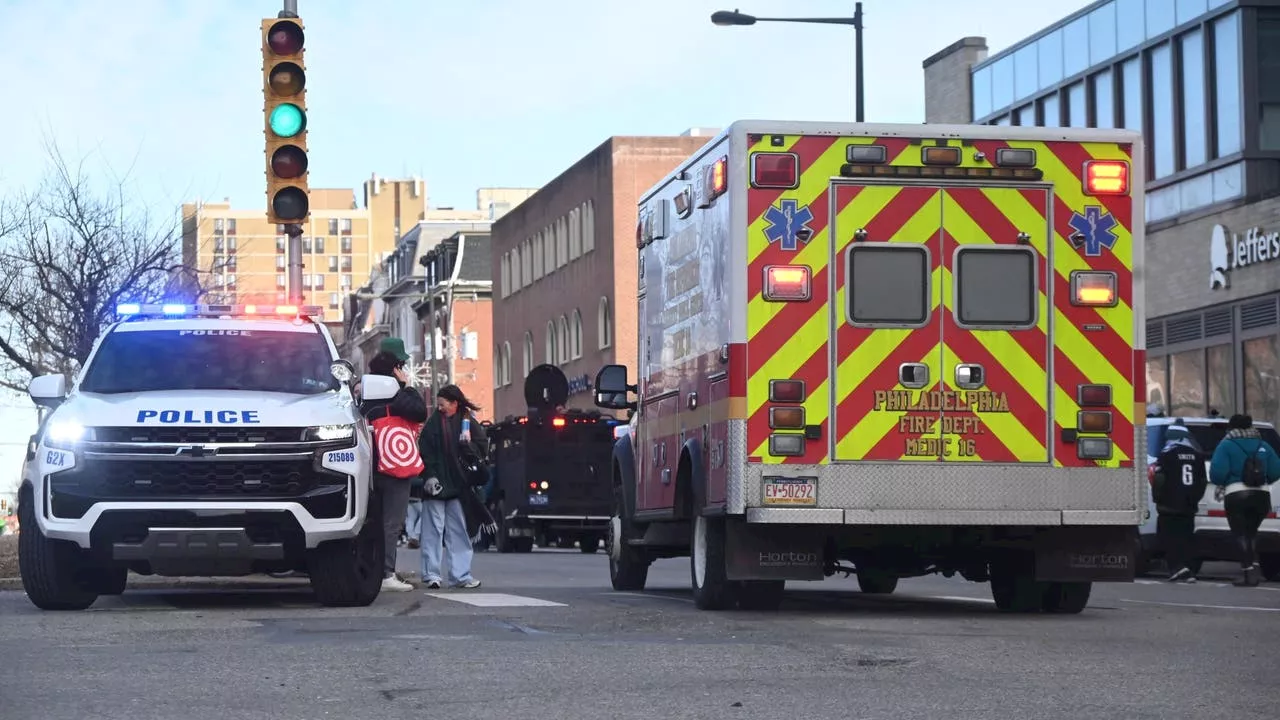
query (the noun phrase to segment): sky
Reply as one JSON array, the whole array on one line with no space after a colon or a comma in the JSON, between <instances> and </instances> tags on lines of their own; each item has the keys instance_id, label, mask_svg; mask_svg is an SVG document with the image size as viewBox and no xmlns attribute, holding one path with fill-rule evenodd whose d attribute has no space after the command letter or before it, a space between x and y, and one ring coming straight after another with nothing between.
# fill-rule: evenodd
<instances>
[{"instance_id":1,"label":"sky","mask_svg":"<svg viewBox=\"0 0 1280 720\"><path fill-rule=\"evenodd\" d=\"M723 127L737 119L852 120L854 116L854 30L847 26L781 23L719 28L708 20L712 11L736 9L762 17L849 17L855 3L844 0L332 0L297 0L306 31L308 131L311 187L357 188L372 175L424 177L431 207L473 208L478 187L541 187L611 135L672 135L694 127ZM60 0L0 0L0 92L6 100L0 119L0 193L36 186L45 167L46 139L109 188L120 182L137 204L174 218L181 202L230 200L236 208L265 207L260 22L283 8L280 0ZM922 61L963 36L983 36L993 54L1089 4L1087 0L864 0L865 109L867 121L920 123L924 116ZM0 423L7 428L32 426L35 412L4 407L27 401L0 397ZM21 463L21 447L0 446L0 492Z\"/></svg>"}]
</instances>

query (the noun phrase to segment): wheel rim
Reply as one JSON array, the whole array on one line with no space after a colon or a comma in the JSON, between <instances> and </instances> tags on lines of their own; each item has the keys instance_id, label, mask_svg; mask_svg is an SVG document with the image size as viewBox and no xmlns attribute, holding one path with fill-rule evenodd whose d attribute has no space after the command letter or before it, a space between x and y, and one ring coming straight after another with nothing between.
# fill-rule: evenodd
<instances>
[{"instance_id":1,"label":"wheel rim","mask_svg":"<svg viewBox=\"0 0 1280 720\"><path fill-rule=\"evenodd\" d=\"M695 519L692 558L696 586L700 588L704 586L707 566L706 555L707 548L706 529L706 522L703 517L699 516Z\"/></svg>"},{"instance_id":2,"label":"wheel rim","mask_svg":"<svg viewBox=\"0 0 1280 720\"><path fill-rule=\"evenodd\" d=\"M610 520L607 530L606 541L610 559L616 562L620 562L621 558L621 518L615 515Z\"/></svg>"}]
</instances>

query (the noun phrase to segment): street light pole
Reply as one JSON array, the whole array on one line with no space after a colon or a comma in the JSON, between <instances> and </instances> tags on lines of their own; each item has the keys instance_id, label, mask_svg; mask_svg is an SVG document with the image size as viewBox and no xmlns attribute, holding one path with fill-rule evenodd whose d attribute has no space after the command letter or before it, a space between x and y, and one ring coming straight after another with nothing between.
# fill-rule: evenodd
<instances>
[{"instance_id":1,"label":"street light pole","mask_svg":"<svg viewBox=\"0 0 1280 720\"><path fill-rule=\"evenodd\" d=\"M856 2L854 14L852 18L768 18L752 16L738 11L717 11L711 15L712 23L721 26L741 26L752 25L758 22L786 22L793 23L849 25L855 27L855 117L857 122L864 122L863 50L862 46L863 32L863 14L861 2Z\"/></svg>"}]
</instances>

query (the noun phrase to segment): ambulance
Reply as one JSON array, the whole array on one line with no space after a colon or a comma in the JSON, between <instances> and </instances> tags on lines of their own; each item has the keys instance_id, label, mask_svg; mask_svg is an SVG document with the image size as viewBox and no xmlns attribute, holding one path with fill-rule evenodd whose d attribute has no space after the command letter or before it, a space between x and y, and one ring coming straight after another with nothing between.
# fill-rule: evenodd
<instances>
[{"instance_id":1,"label":"ambulance","mask_svg":"<svg viewBox=\"0 0 1280 720\"><path fill-rule=\"evenodd\" d=\"M321 605L368 606L381 592L384 553L380 496L372 492L373 455L369 428L360 413L356 385L363 400L390 400L401 388L393 377L356 374L351 364L340 358L317 306L125 304L95 343L81 371L73 378L58 374L35 377L28 386L32 402L49 410L29 450L19 491L19 566L29 601L44 610L83 610L102 597L124 593L129 573L162 576L232 576L304 570Z\"/></svg>"},{"instance_id":2,"label":"ambulance","mask_svg":"<svg viewBox=\"0 0 1280 720\"><path fill-rule=\"evenodd\" d=\"M787 583L851 574L865 593L892 593L901 579L936 573L989 583L996 606L1006 612L1079 613L1087 607L1093 583L1133 581L1137 530L1146 507L1143 275L1144 150L1141 136L1130 131L965 125L892 125L778 121L734 122L640 198L635 239L638 253L638 378L622 364L602 367L593 386L597 406L635 411L634 431L615 443L612 468L615 504L608 540L611 580L616 590L641 590L654 559L689 556L693 596L700 609L777 609Z\"/></svg>"}]
</instances>

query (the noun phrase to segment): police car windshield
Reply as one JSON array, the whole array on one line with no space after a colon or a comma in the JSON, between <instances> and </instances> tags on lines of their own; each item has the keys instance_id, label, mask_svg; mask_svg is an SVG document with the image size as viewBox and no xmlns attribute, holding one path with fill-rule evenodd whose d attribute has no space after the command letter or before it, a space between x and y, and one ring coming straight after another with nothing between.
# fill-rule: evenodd
<instances>
[{"instance_id":1,"label":"police car windshield","mask_svg":"<svg viewBox=\"0 0 1280 720\"><path fill-rule=\"evenodd\" d=\"M303 394L315 394L338 389L338 384L330 372L331 356L327 345L320 333L279 332L256 330L194 330L113 332L105 338L84 375L79 389L93 393L127 393L176 390L238 390Z\"/></svg>"}]
</instances>

